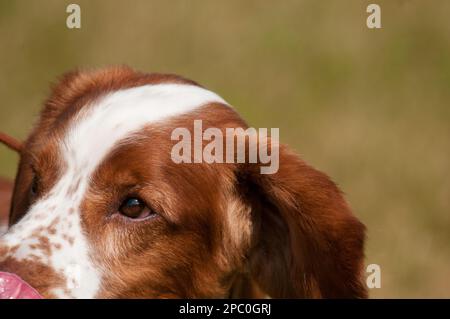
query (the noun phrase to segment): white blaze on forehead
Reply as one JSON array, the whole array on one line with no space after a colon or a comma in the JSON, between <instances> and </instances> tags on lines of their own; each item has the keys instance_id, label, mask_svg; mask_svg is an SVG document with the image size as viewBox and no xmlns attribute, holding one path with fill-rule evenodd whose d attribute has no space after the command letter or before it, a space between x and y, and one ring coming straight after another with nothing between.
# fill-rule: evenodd
<instances>
[{"instance_id":1,"label":"white blaze on forehead","mask_svg":"<svg viewBox=\"0 0 450 319\"><path fill-rule=\"evenodd\" d=\"M131 134L136 132L148 124L191 111L203 105L214 102L226 104L224 100L214 93L196 86L183 84L160 84L156 85L148 85L116 91L105 96L82 109L72 121L61 143L60 152L63 157L65 170L51 191L42 199L33 205L25 217L2 238L2 242L10 246L19 245L13 256L20 260L36 259L50 266L57 272L63 275L67 286L54 289L53 293L61 297L93 298L98 291L101 283L102 271L109 271L100 265L95 265L90 256L90 247L81 225L81 215L80 206L90 181L91 176L102 161L117 144ZM48 238L50 245L42 242L42 238Z\"/></svg>"},{"instance_id":2,"label":"white blaze on forehead","mask_svg":"<svg viewBox=\"0 0 450 319\"><path fill-rule=\"evenodd\" d=\"M117 91L103 98L92 106L79 113L78 118L70 130L66 143L67 147L75 151L75 163L88 166L88 170L92 171L112 148L119 141L131 133L137 131L149 123L159 121L169 117L188 112L205 104L215 102L226 104L224 100L215 93L193 85L177 84L161 84L157 85L149 85Z\"/></svg>"}]
</instances>

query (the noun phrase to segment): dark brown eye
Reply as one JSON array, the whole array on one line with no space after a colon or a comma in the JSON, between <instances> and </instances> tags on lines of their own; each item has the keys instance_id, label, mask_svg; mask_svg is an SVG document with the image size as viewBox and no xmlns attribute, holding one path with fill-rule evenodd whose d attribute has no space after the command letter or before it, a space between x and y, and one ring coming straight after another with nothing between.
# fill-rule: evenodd
<instances>
[{"instance_id":1,"label":"dark brown eye","mask_svg":"<svg viewBox=\"0 0 450 319\"><path fill-rule=\"evenodd\" d=\"M34 197L38 194L39 188L39 180L37 176L35 175L34 175L30 189L30 194L33 198Z\"/></svg>"},{"instance_id":2,"label":"dark brown eye","mask_svg":"<svg viewBox=\"0 0 450 319\"><path fill-rule=\"evenodd\" d=\"M122 203L119 209L119 213L129 218L136 219L143 219L152 215L154 215L154 213L141 199L134 197L129 197Z\"/></svg>"}]
</instances>

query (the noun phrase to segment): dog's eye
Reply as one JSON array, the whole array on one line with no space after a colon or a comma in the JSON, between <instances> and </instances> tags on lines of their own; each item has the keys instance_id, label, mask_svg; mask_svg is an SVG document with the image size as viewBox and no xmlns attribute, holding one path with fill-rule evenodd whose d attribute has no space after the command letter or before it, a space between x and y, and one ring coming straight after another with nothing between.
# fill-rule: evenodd
<instances>
[{"instance_id":1,"label":"dog's eye","mask_svg":"<svg viewBox=\"0 0 450 319\"><path fill-rule=\"evenodd\" d=\"M34 197L38 194L39 190L39 180L37 176L35 175L33 178L32 183L30 189L30 194L33 198Z\"/></svg>"},{"instance_id":2,"label":"dog's eye","mask_svg":"<svg viewBox=\"0 0 450 319\"><path fill-rule=\"evenodd\" d=\"M119 209L120 214L121 214L129 218L136 219L143 219L150 216L154 214L154 213L141 199L134 197L130 197L125 200L121 205Z\"/></svg>"}]
</instances>

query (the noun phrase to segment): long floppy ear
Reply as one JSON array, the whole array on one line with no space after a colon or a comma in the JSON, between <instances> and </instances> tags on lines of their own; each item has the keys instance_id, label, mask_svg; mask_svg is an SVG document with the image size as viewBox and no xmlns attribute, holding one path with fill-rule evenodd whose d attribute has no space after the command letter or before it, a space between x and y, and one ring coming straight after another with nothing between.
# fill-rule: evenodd
<instances>
[{"instance_id":1,"label":"long floppy ear","mask_svg":"<svg viewBox=\"0 0 450 319\"><path fill-rule=\"evenodd\" d=\"M8 147L12 150L17 151L15 152L19 153L22 151L23 143L14 138L4 133L0 132L0 142Z\"/></svg>"},{"instance_id":2,"label":"long floppy ear","mask_svg":"<svg viewBox=\"0 0 450 319\"><path fill-rule=\"evenodd\" d=\"M272 298L367 298L367 291L363 282L363 269L365 228L352 213L337 186L323 173L312 168L284 146L279 146L279 170L274 175L261 174L259 165L251 164L243 165L238 175L242 198L251 206L254 231L252 240L253 244L249 258L249 269L252 279Z\"/></svg>"}]
</instances>

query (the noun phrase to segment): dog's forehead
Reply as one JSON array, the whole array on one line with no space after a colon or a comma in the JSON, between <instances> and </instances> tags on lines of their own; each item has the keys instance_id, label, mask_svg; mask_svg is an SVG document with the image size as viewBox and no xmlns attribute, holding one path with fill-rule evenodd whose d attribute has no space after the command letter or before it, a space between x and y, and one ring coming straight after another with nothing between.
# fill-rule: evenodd
<instances>
[{"instance_id":1,"label":"dog's forehead","mask_svg":"<svg viewBox=\"0 0 450 319\"><path fill-rule=\"evenodd\" d=\"M227 104L224 100L216 94L200 87L186 84L177 84L163 83L165 84L148 85L115 91L104 96L83 108L71 119L62 138L60 151L64 156L67 165L77 165L85 171L92 172L106 155L119 143L134 133L138 132L151 123L157 123L178 115L185 114L208 103L218 103Z\"/></svg>"}]
</instances>

